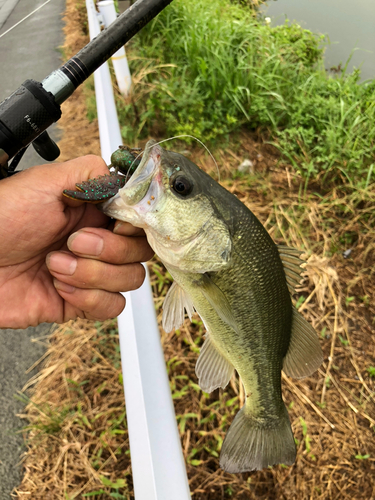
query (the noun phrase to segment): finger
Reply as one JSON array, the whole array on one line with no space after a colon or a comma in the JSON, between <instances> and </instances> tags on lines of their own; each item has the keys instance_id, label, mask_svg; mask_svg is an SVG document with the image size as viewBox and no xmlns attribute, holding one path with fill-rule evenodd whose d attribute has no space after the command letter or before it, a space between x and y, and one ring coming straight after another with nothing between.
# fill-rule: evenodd
<instances>
[{"instance_id":1,"label":"finger","mask_svg":"<svg viewBox=\"0 0 375 500\"><path fill-rule=\"evenodd\" d=\"M134 226L127 222L120 221L116 221L113 231L116 234L126 236L136 236L145 235L144 231L142 228L138 228Z\"/></svg>"},{"instance_id":2,"label":"finger","mask_svg":"<svg viewBox=\"0 0 375 500\"><path fill-rule=\"evenodd\" d=\"M81 229L89 227L98 227L107 228L110 223L110 218L98 210L95 205L90 204L86 204L80 209L67 207L65 211L66 215L70 211L75 212L78 210L82 210L82 214L77 224L70 230L75 232ZM72 214L72 218L76 216L76 214Z\"/></svg>"},{"instance_id":3,"label":"finger","mask_svg":"<svg viewBox=\"0 0 375 500\"><path fill-rule=\"evenodd\" d=\"M130 237L120 236L102 228L85 228L71 235L67 242L69 250L77 255L99 260L114 264L121 264L137 262L143 262L151 259L154 253L147 241L145 237L137 236Z\"/></svg>"},{"instance_id":4,"label":"finger","mask_svg":"<svg viewBox=\"0 0 375 500\"><path fill-rule=\"evenodd\" d=\"M67 252L51 252L46 259L47 266L51 274L60 281L72 286L83 289L99 289L114 292L122 292L134 290L141 286L145 278L145 269L141 264L136 263L121 265L115 265L91 259L79 258Z\"/></svg>"},{"instance_id":5,"label":"finger","mask_svg":"<svg viewBox=\"0 0 375 500\"><path fill-rule=\"evenodd\" d=\"M118 316L121 313L125 306L125 298L120 294L97 289L91 290L85 290L71 286L56 279L55 278L54 283L55 288L59 294L65 301L76 309L82 310L87 319L92 319L101 321Z\"/></svg>"}]
</instances>

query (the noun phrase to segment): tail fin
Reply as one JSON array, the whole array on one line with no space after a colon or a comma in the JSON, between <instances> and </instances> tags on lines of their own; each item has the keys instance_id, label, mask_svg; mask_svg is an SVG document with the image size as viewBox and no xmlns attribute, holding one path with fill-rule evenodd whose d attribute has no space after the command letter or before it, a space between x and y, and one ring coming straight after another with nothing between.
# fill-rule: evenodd
<instances>
[{"instance_id":1,"label":"tail fin","mask_svg":"<svg viewBox=\"0 0 375 500\"><path fill-rule=\"evenodd\" d=\"M259 470L272 465L282 463L288 465L293 465L296 457L296 448L288 414L284 404L283 410L278 420L271 426L269 422L260 423L246 414L243 407L236 416L225 438L221 452L220 459L220 466L227 472L234 473L238 473L255 470Z\"/></svg>"}]
</instances>

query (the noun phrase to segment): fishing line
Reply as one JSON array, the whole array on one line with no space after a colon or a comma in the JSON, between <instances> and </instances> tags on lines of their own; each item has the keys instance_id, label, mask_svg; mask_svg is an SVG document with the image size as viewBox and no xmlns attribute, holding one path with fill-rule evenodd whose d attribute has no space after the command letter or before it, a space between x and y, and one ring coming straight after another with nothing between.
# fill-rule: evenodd
<instances>
[{"instance_id":1,"label":"fishing line","mask_svg":"<svg viewBox=\"0 0 375 500\"><path fill-rule=\"evenodd\" d=\"M12 30L40 9L50 2L52 0L47 0L47 1L38 7L33 11L26 16L10 28L2 34L0 35L0 39L1 38Z\"/></svg>"},{"instance_id":2,"label":"fishing line","mask_svg":"<svg viewBox=\"0 0 375 500\"><path fill-rule=\"evenodd\" d=\"M202 145L209 154L215 164L218 176L218 182L220 182L220 173L218 165L214 157L208 148L202 141L195 137L187 134L183 134L183 135L176 136L157 142L154 146L158 145L162 143L170 141L176 139L186 137L191 138L195 140ZM133 164L143 153L142 151L141 154L140 152L132 163ZM129 170L126 174L128 175Z\"/></svg>"},{"instance_id":3,"label":"fishing line","mask_svg":"<svg viewBox=\"0 0 375 500\"><path fill-rule=\"evenodd\" d=\"M175 136L161 141L155 144L156 145L163 143L174 139L186 137L191 138L195 140L202 145L209 154L211 157L216 167L218 176L218 180L220 183L220 173L219 168L216 161L214 157L208 148L202 141L195 137L187 134L182 134L184 135Z\"/></svg>"}]
</instances>

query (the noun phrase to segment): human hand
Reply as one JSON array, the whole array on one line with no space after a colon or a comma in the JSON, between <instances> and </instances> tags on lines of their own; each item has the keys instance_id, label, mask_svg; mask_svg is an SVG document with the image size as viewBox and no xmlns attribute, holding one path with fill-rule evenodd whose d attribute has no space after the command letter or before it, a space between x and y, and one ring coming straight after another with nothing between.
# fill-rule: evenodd
<instances>
[{"instance_id":1,"label":"human hand","mask_svg":"<svg viewBox=\"0 0 375 500\"><path fill-rule=\"evenodd\" d=\"M142 232L126 223L116 224L115 234L107 229L110 219L100 212L92 205L65 198L62 194L63 189L75 189L75 184L109 172L103 160L95 156L86 156L62 164L46 165L31 168L0 182L0 328L24 328L46 322L61 323L79 317L101 320L117 316L125 307L125 300L119 292L136 289L142 284L145 274L144 269L140 262L150 259L153 254Z\"/></svg>"}]
</instances>

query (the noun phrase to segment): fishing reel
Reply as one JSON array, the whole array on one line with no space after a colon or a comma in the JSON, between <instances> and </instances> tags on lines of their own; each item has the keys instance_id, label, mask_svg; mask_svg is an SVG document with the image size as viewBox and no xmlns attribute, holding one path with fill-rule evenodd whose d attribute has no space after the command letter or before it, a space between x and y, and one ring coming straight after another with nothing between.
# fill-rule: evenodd
<instances>
[{"instance_id":1,"label":"fishing reel","mask_svg":"<svg viewBox=\"0 0 375 500\"><path fill-rule=\"evenodd\" d=\"M59 148L46 131L49 126L60 119L61 115L60 105L100 66L146 25L151 20L173 0L137 0L110 25L61 67L50 74L41 82L27 80L14 92L0 104L0 180L15 173L18 164L30 143L41 157L48 161L54 161L60 154Z\"/></svg>"},{"instance_id":2,"label":"fishing reel","mask_svg":"<svg viewBox=\"0 0 375 500\"><path fill-rule=\"evenodd\" d=\"M26 80L14 93L0 104L0 174L2 178L12 175L30 143L32 143L35 149L41 157L48 161L53 161L59 156L60 152L58 147L45 130L53 123L61 118L61 110L52 93L46 91L40 83L33 80ZM8 167L8 158L14 159Z\"/></svg>"}]
</instances>

